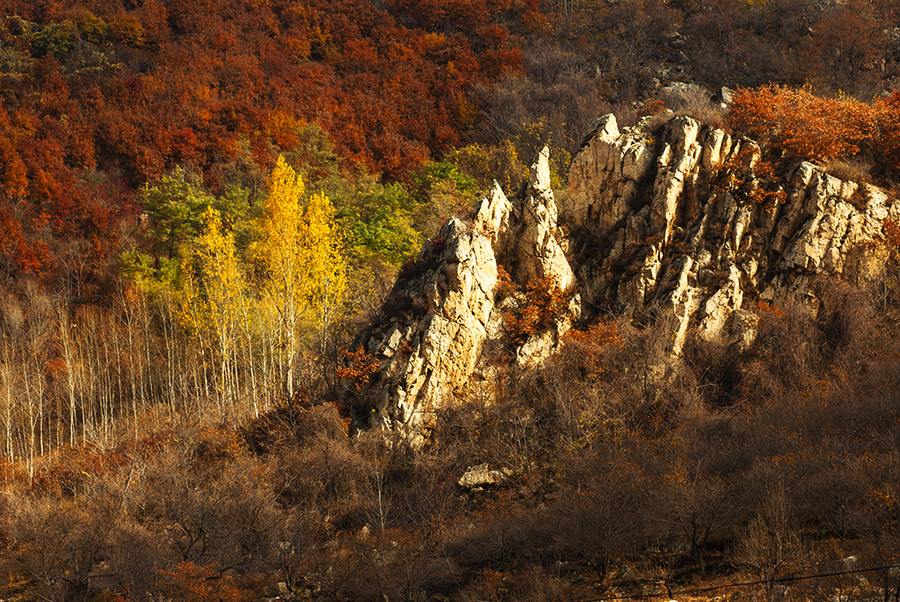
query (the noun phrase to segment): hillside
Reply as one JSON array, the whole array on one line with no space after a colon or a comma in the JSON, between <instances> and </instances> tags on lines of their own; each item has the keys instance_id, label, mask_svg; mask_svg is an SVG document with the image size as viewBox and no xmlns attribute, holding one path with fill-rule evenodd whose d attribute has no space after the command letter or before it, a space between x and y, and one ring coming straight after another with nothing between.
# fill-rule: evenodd
<instances>
[{"instance_id":1,"label":"hillside","mask_svg":"<svg viewBox=\"0 0 900 602\"><path fill-rule=\"evenodd\" d=\"M215 195L237 187L255 196L281 152L319 179L336 168L333 151L344 175L357 176L359 165L384 181L413 183L424 162L452 157L486 187L495 176L504 186L515 186L534 153L547 143L560 150L558 172L562 174L586 127L600 114L614 109L627 126L634 122L636 108L647 99L680 104L664 91L670 82L694 82L716 91L720 86L811 85L822 94L846 93L866 101L892 89L897 66L894 6L880 1L815 5L799 0L759 3L718 0L699 10L692 3L631 0L614 4L489 0L417 3L356 1L295 3L284 0L225 2L87 0L65 3L4 0L0 36L3 112L0 116L0 163L5 191L1 209L0 264L8 281L24 276L74 290L80 301L101 302L115 286L117 256L131 245L129 235L142 208L137 190L180 166L199 176ZM701 108L703 94L687 103Z\"/></svg>"},{"instance_id":2,"label":"hillside","mask_svg":"<svg viewBox=\"0 0 900 602\"><path fill-rule=\"evenodd\" d=\"M557 210L546 149L539 156L527 185L509 199L497 186L480 204L471 224L452 217L402 271L381 311L342 360L336 404L299 394L278 400L239 427L160 407L142 411L94 440L6 468L3 569L9 574L6 596L84 599L107 594L135 600L149 593L185 600L318 599L621 599L663 595L676 599L819 599L834 595L879 596L896 589L896 444L900 311L895 198L870 185L841 181L806 161L765 166L766 148L684 117L662 115L620 132L611 116L599 120L574 163Z\"/></svg>"},{"instance_id":3,"label":"hillside","mask_svg":"<svg viewBox=\"0 0 900 602\"><path fill-rule=\"evenodd\" d=\"M893 600L900 590L898 413L900 309L900 108L896 6L885 1L589 0L308 0L0 0L0 576L0 598L14 600L601 600Z\"/></svg>"}]
</instances>

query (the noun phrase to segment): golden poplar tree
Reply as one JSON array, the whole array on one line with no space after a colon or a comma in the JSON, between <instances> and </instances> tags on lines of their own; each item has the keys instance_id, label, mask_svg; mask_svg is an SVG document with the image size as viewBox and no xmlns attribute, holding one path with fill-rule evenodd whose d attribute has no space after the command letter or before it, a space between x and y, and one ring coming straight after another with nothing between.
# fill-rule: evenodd
<instances>
[{"instance_id":1,"label":"golden poplar tree","mask_svg":"<svg viewBox=\"0 0 900 602\"><path fill-rule=\"evenodd\" d=\"M302 202L305 190L302 177L280 156L270 178L270 189L260 226L261 236L257 250L266 272L263 288L269 301L276 309L283 352L282 371L287 395L294 396L294 371L304 335L317 333L323 346L335 314L342 305L346 289L346 263L341 253L340 239L334 223L334 209L328 198L322 193L313 194L307 203Z\"/></svg>"},{"instance_id":2,"label":"golden poplar tree","mask_svg":"<svg viewBox=\"0 0 900 602\"><path fill-rule=\"evenodd\" d=\"M343 303L347 287L347 266L341 251L341 242L334 221L334 208L327 196L321 193L312 195L308 203L301 226L305 248L303 253L307 267L307 290L306 299L317 330L320 337L321 350L324 351L328 329Z\"/></svg>"},{"instance_id":3,"label":"golden poplar tree","mask_svg":"<svg viewBox=\"0 0 900 602\"><path fill-rule=\"evenodd\" d=\"M205 349L209 348L217 360L216 373L219 408L222 413L232 413L236 388L235 360L236 348L236 332L245 288L235 249L234 234L223 231L220 213L212 208L206 208L201 217L202 228L200 234L190 247L182 250L181 267L181 279L178 295L179 315L182 325L197 336L202 356ZM204 365L204 382L206 382L206 370Z\"/></svg>"},{"instance_id":4,"label":"golden poplar tree","mask_svg":"<svg viewBox=\"0 0 900 602\"><path fill-rule=\"evenodd\" d=\"M209 207L202 215L204 229L197 241L197 256L199 272L205 291L202 305L204 317L216 341L219 364L219 380L223 410L233 411L235 387L234 361L236 340L236 332L244 287L235 251L234 234L223 232L219 211Z\"/></svg>"}]
</instances>

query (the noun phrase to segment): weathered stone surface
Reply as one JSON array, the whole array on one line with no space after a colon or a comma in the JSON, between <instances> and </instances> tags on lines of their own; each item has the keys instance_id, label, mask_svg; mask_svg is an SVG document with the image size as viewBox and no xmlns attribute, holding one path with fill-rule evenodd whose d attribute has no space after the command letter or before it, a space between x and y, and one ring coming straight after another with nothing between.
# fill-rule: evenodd
<instances>
[{"instance_id":1,"label":"weathered stone surface","mask_svg":"<svg viewBox=\"0 0 900 602\"><path fill-rule=\"evenodd\" d=\"M567 203L560 207L561 219L573 226L589 226L598 234L607 234L625 219L637 195L639 188L651 174L656 154L649 142L650 134L639 127L620 133L614 116L610 113L595 122L586 141L572 163L569 175L569 195Z\"/></svg>"},{"instance_id":2,"label":"weathered stone surface","mask_svg":"<svg viewBox=\"0 0 900 602\"><path fill-rule=\"evenodd\" d=\"M386 304L389 315L358 336L358 343L379 360L382 369L375 385L376 406L367 421L407 430L415 437L428 427L435 411L458 400L473 373L487 338L503 339L503 318L495 308L495 289L501 264L521 288L538 280L548 278L563 289L574 287L575 277L558 241L557 208L550 185L549 152L545 147L532 168L530 180L523 194L510 201L496 184L481 204L470 228L456 218L450 219L435 239L426 244L411 274L405 274L395 285ZM525 342L524 351L514 350L521 365L537 364L559 345L559 340L579 315L580 303L577 295L550 329Z\"/></svg>"},{"instance_id":3,"label":"weathered stone surface","mask_svg":"<svg viewBox=\"0 0 900 602\"><path fill-rule=\"evenodd\" d=\"M762 161L762 150L754 141L740 139L686 117L650 118L620 132L613 115L597 120L571 165L568 192L559 208L551 189L547 148L541 152L520 195L509 199L496 184L481 204L471 227L451 218L434 241L426 244L415 270L396 283L388 305L395 308L358 339L381 361L381 375L376 384L376 421L420 434L434 411L458 399L478 368L482 349L504 345L504 316L528 301L523 293L494 306L499 267L504 268L520 289L547 278L578 293L552 325L511 351L520 367L537 366L559 347L561 338L582 313L582 302L593 311L612 311L631 316L672 316L674 328L669 349L676 356L691 330L708 340L726 337L744 347L751 345L756 327L756 304L762 300L785 308L801 300L809 307L817 277L838 277L858 285L878 276L883 260L880 243L884 218L900 219L900 204L875 187L838 180L809 162L771 166ZM489 378L487 369L479 370L481 380Z\"/></svg>"},{"instance_id":4,"label":"weathered stone surface","mask_svg":"<svg viewBox=\"0 0 900 602\"><path fill-rule=\"evenodd\" d=\"M532 166L529 184L522 202L522 210L515 238L516 249L513 255L517 268L514 274L518 282L524 283L551 277L561 289L567 289L575 285L575 276L556 237L557 231L557 207L550 184L549 149L545 147L539 154L537 162Z\"/></svg>"},{"instance_id":5,"label":"weathered stone surface","mask_svg":"<svg viewBox=\"0 0 900 602\"><path fill-rule=\"evenodd\" d=\"M396 283L387 306L396 308L383 324L374 325L359 341L369 353L381 360L382 372L378 383L377 418L387 426L404 428L416 434L428 425L431 412L456 394L459 388L464 386L474 369L487 333L487 327L494 305L494 291L497 280L497 265L489 239L456 219L451 219L443 226L438 238L426 245L418 261L419 272Z\"/></svg>"},{"instance_id":6,"label":"weathered stone surface","mask_svg":"<svg viewBox=\"0 0 900 602\"><path fill-rule=\"evenodd\" d=\"M646 121L618 134L612 116L601 118L572 164L568 194L559 214L598 239L602 253L575 258L581 290L590 292L589 304L610 304L630 314L661 308L673 313L677 321L671 350L678 352L690 327L697 327L699 336L709 339L729 335L746 338L751 330L735 322L734 312L743 308L751 312L759 299L788 307L800 297L809 297L813 280L822 276L841 277L858 284L877 276L880 263L877 250L884 218L900 214L900 206L875 187L837 180L809 162L779 168L786 171L771 178L767 172L757 173L762 150L752 140L738 139L686 117L673 118L662 132L648 132ZM631 175L623 168L637 157L654 156Z\"/></svg>"},{"instance_id":7,"label":"weathered stone surface","mask_svg":"<svg viewBox=\"0 0 900 602\"><path fill-rule=\"evenodd\" d=\"M510 229L510 220L514 219L513 206L507 198L498 183L495 180L488 197L484 198L480 203L474 223L475 230L488 238L493 246L498 249L505 248L508 243L506 236Z\"/></svg>"},{"instance_id":8,"label":"weathered stone surface","mask_svg":"<svg viewBox=\"0 0 900 602\"><path fill-rule=\"evenodd\" d=\"M481 488L493 486L501 484L509 477L511 473L508 469L494 470L490 469L489 464L485 463L469 467L463 475L457 482L460 487L471 490L477 488Z\"/></svg>"}]
</instances>

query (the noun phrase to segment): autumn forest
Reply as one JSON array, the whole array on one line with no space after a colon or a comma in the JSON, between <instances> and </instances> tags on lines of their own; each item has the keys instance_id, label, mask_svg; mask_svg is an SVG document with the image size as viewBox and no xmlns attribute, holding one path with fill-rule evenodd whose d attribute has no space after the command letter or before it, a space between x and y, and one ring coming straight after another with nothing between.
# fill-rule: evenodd
<instances>
[{"instance_id":1,"label":"autumn forest","mask_svg":"<svg viewBox=\"0 0 900 602\"><path fill-rule=\"evenodd\" d=\"M645 384L665 326L611 315L573 332L557 355L537 369L501 365L492 405L465 402L440 415L424 448L359 421L372 404L366 387L378 364L351 343L359 330L391 311L385 296L449 216L469 217L494 180L512 196L539 149L550 146L552 186L564 195L569 164L593 120L612 111L623 126L670 110L761 141L780 157L812 159L842 178L900 190L900 7L890 0L283 0L0 0L0 598L15 600L555 600L640 598L810 600L900 599L900 361L900 227L885 222L886 276L867 289L821 284L826 309L814 316L762 303L757 343L745 350L697 340L685 347L683 374L663 395L650 395ZM511 468L506 486L472 492L457 483L468 467L482 462ZM868 571L864 586L847 567Z\"/></svg>"}]
</instances>

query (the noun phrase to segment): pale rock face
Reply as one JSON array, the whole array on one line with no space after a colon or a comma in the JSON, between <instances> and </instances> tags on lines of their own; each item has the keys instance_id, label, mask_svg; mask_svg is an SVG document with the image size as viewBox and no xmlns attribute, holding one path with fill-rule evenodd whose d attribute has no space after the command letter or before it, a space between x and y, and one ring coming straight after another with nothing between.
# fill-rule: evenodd
<instances>
[{"instance_id":1,"label":"pale rock face","mask_svg":"<svg viewBox=\"0 0 900 602\"><path fill-rule=\"evenodd\" d=\"M655 160L655 154L647 135L638 128L620 133L614 116L610 114L601 118L592 126L591 133L572 163L569 176L569 202L560 208L562 218L571 226L584 226L589 224L597 233L607 233L627 216L638 191L638 185L646 179Z\"/></svg>"},{"instance_id":2,"label":"pale rock face","mask_svg":"<svg viewBox=\"0 0 900 602\"><path fill-rule=\"evenodd\" d=\"M488 238L493 246L499 249L505 247L506 243L503 235L509 231L510 221L513 217L513 207L497 182L495 180L489 195L482 200L476 215L474 226L475 230Z\"/></svg>"},{"instance_id":3,"label":"pale rock face","mask_svg":"<svg viewBox=\"0 0 900 602\"><path fill-rule=\"evenodd\" d=\"M489 238L476 231L471 231L458 219L450 219L438 235L444 247L437 248L434 242L427 244L419 261L424 264L422 273L396 285L392 298L406 300L413 306L412 311L399 311L384 323L372 327L361 342L369 353L382 360L382 378L379 384L378 418L387 426L405 429L415 436L430 424L430 412L457 394L459 388L464 387L478 360L494 305L494 292L498 277L497 265Z\"/></svg>"},{"instance_id":4,"label":"pale rock face","mask_svg":"<svg viewBox=\"0 0 900 602\"><path fill-rule=\"evenodd\" d=\"M691 331L706 340L727 339L746 349L756 332L756 305L761 299L785 308L814 298L813 282L822 277L838 277L858 285L877 277L885 255L879 252L884 218L900 219L900 204L875 187L838 180L808 161L781 167L776 175L761 163L762 151L754 141L738 139L687 117L670 118L666 125L648 118L621 132L612 114L596 121L570 168L568 195L559 207L552 192L547 148L540 153L521 194L509 200L497 184L481 202L471 228L455 218L446 222L437 239L425 245L416 270L397 283L388 302L396 308L356 339L381 362L381 374L375 385L377 401L374 416L387 427L406 429L414 439L426 431L435 412L463 397L473 375L488 380L491 369L479 363L484 348L504 344L504 314L528 298L522 294L494 306L499 268L504 268L520 288L548 277L578 293L553 326L513 350L517 364L526 368L538 365L558 349L562 335L582 316L582 306L632 316L671 315L674 326L669 349L677 357Z\"/></svg>"},{"instance_id":5,"label":"pale rock face","mask_svg":"<svg viewBox=\"0 0 900 602\"><path fill-rule=\"evenodd\" d=\"M697 166L702 149L696 142L700 124L690 118L676 118L672 123L669 137L672 143L665 143L657 161L657 175L654 187L654 197L651 203L651 223L652 232L661 234L663 244L667 244L670 238L676 212L685 187L685 181L689 179Z\"/></svg>"},{"instance_id":6,"label":"pale rock face","mask_svg":"<svg viewBox=\"0 0 900 602\"><path fill-rule=\"evenodd\" d=\"M588 303L612 302L616 309L631 314L661 307L674 315L676 323L672 349L677 355L692 325L701 338L748 337L746 313L761 299L786 307L810 297L813 280L823 276L840 277L858 285L877 276L880 257L876 251L884 218L900 213L900 205L875 187L838 180L811 163L802 162L771 182L755 175L762 153L757 143L744 139L736 140L720 130L702 126L688 117L673 118L662 132L647 132L644 123L619 133L610 115L600 120L572 164L567 199L559 214L601 240L601 254L574 258L579 284L591 293ZM629 176L623 167L647 152L655 159ZM753 193L763 190L782 194L785 202L778 202L775 195L754 199ZM643 182L636 188L629 187L636 181Z\"/></svg>"},{"instance_id":7,"label":"pale rock face","mask_svg":"<svg viewBox=\"0 0 900 602\"><path fill-rule=\"evenodd\" d=\"M706 340L713 339L720 335L724 330L726 323L736 309L740 308L743 297L740 279L742 274L733 264L729 269L728 278L718 291L708 298L703 308L702 317L699 327L699 335Z\"/></svg>"},{"instance_id":8,"label":"pale rock face","mask_svg":"<svg viewBox=\"0 0 900 602\"><path fill-rule=\"evenodd\" d=\"M517 281L524 283L545 278L553 278L561 289L568 289L575 284L575 276L556 237L557 227L557 208L550 185L549 156L549 149L545 147L540 153L537 162L532 166L530 182L523 201L521 222L516 239L516 251L515 256L518 260Z\"/></svg>"},{"instance_id":9,"label":"pale rock face","mask_svg":"<svg viewBox=\"0 0 900 602\"><path fill-rule=\"evenodd\" d=\"M356 341L381 362L381 375L375 385L378 399L374 414L384 426L406 430L415 441L430 425L435 411L459 400L477 365L486 340L504 338L502 313L494 307L499 265L503 266L521 288L542 278L552 278L562 290L575 286L575 277L558 240L557 209L550 183L549 152L545 147L532 167L530 180L522 196L509 200L496 183L486 198L482 200L471 228L456 218L448 220L435 240L425 245L418 262L419 272L395 283L387 306L397 305L401 308L361 334ZM528 340L515 354L522 365L538 364L559 345L559 340L579 315L580 303L578 296L551 329Z\"/></svg>"},{"instance_id":10,"label":"pale rock face","mask_svg":"<svg viewBox=\"0 0 900 602\"><path fill-rule=\"evenodd\" d=\"M514 260L509 262L509 266L515 266L513 274L516 282L522 286L540 280L548 278L563 290L573 290L576 285L576 278L558 239L558 210L550 184L549 149L545 146L532 167L528 186L521 203L521 216L510 240L515 242ZM565 311L549 330L535 335L525 342L516 352L516 360L519 366L528 367L540 364L559 347L561 338L579 317L581 308L580 297L576 294Z\"/></svg>"}]
</instances>

